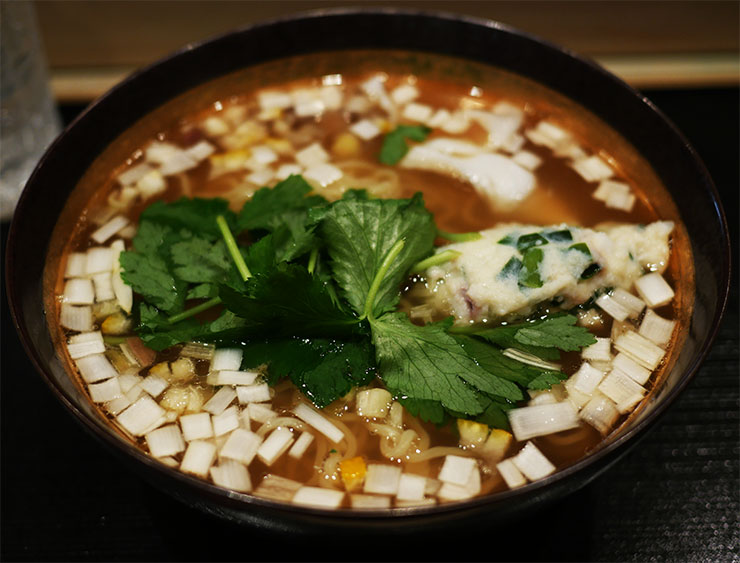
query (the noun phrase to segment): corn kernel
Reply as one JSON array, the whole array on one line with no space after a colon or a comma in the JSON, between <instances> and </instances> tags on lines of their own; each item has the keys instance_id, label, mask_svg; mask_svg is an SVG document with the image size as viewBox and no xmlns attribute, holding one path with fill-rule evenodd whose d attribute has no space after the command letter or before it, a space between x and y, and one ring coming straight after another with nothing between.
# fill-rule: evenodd
<instances>
[{"instance_id":1,"label":"corn kernel","mask_svg":"<svg viewBox=\"0 0 740 563\"><path fill-rule=\"evenodd\" d=\"M331 147L331 151L336 157L343 158L349 158L359 156L361 149L361 144L358 138L349 133L342 133L336 137Z\"/></svg>"},{"instance_id":2,"label":"corn kernel","mask_svg":"<svg viewBox=\"0 0 740 563\"><path fill-rule=\"evenodd\" d=\"M351 492L361 486L364 480L367 469L365 461L361 456L357 456L357 457L346 459L340 462L339 467L341 476L345 486L346 490Z\"/></svg>"}]
</instances>

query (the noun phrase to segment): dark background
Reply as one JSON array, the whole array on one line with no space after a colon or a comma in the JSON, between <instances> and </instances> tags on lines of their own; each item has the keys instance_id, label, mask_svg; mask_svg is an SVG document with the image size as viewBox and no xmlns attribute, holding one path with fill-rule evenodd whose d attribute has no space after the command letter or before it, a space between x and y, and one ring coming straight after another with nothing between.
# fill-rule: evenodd
<instances>
[{"instance_id":1,"label":"dark background","mask_svg":"<svg viewBox=\"0 0 740 563\"><path fill-rule=\"evenodd\" d=\"M495 527L482 520L463 533L369 541L337 534L324 537L286 537L224 523L172 500L120 466L119 462L89 437L51 394L24 354L9 316L3 283L0 391L1 468L0 557L3 561L138 561L301 560L448 561L481 560L561 561L740 561L740 474L738 344L738 283L735 275L729 306L711 354L690 386L652 432L618 464L588 486L524 519ZM739 90L735 88L644 91L690 139L704 160L720 192L731 227L734 260L738 243ZM70 105L60 108L68 123L83 107ZM2 223L2 240L4 246L9 224Z\"/></svg>"}]
</instances>

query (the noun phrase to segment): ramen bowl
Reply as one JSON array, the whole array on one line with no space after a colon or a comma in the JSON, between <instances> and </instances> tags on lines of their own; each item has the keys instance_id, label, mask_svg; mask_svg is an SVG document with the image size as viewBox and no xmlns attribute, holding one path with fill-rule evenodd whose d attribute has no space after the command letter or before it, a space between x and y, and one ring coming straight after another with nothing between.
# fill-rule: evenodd
<instances>
[{"instance_id":1,"label":"ramen bowl","mask_svg":"<svg viewBox=\"0 0 740 563\"><path fill-rule=\"evenodd\" d=\"M709 175L692 147L650 101L598 66L560 48L497 23L457 16L393 10L332 10L288 18L248 27L184 49L134 74L91 105L59 137L44 156L29 181L18 204L9 235L6 274L10 306L22 341L36 368L71 414L95 439L153 485L192 506L231 521L272 529L308 532L336 528L415 531L446 527L484 517L488 523L522 514L586 485L626 453L660 418L694 377L714 338L726 302L729 283L729 241L723 211ZM493 84L502 79L525 89L533 83L563 104L582 109L629 143L639 157L638 168L649 182L666 187L649 195L655 206L682 225L688 251L678 258L697 281L683 311L680 351L673 354L660 386L613 436L578 462L525 486L460 502L430 506L340 511L292 505L229 491L162 464L120 436L102 416L67 369L58 351L60 337L49 314L66 236L100 183L146 139L184 109L212 100L215 93L244 87L258 88L295 78L337 75L364 67L450 80L466 80L473 84Z\"/></svg>"}]
</instances>

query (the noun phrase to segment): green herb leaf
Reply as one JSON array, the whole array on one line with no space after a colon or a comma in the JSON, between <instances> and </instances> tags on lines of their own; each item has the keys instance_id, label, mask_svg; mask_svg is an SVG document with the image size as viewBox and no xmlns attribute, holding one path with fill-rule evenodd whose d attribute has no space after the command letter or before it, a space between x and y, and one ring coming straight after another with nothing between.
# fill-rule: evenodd
<instances>
[{"instance_id":1,"label":"green herb leaf","mask_svg":"<svg viewBox=\"0 0 740 563\"><path fill-rule=\"evenodd\" d=\"M430 324L422 327L412 324L406 315L401 313L389 313L378 319L371 321L372 333L380 374L385 384L394 394L414 399L437 401L447 409L473 415L482 412L482 407L478 399L478 391L496 394L500 391L511 393L513 401L521 397L521 392L514 386L501 385L507 382L494 377L476 363L446 330L451 326L449 322Z\"/></svg>"},{"instance_id":2,"label":"green herb leaf","mask_svg":"<svg viewBox=\"0 0 740 563\"><path fill-rule=\"evenodd\" d=\"M216 217L223 215L232 230L236 222L236 215L228 209L228 201L218 198L182 198L174 202L170 203L158 201L148 206L142 213L140 217L140 229L141 224L148 221L168 226L175 230L186 229L195 234L213 240L219 239L221 235L216 222Z\"/></svg>"},{"instance_id":3,"label":"green herb leaf","mask_svg":"<svg viewBox=\"0 0 740 563\"><path fill-rule=\"evenodd\" d=\"M395 165L405 156L408 151L407 140L411 140L421 142L425 140L431 131L431 128L421 125L399 125L392 131L385 136L383 142L379 156L380 162L387 165Z\"/></svg>"},{"instance_id":4,"label":"green herb leaf","mask_svg":"<svg viewBox=\"0 0 740 563\"><path fill-rule=\"evenodd\" d=\"M539 273L539 266L543 259L544 255L542 249L534 247L525 251L522 258L522 267L519 273L519 282L520 286L530 288L537 288L542 287L543 283Z\"/></svg>"},{"instance_id":5,"label":"green herb leaf","mask_svg":"<svg viewBox=\"0 0 740 563\"><path fill-rule=\"evenodd\" d=\"M520 343L529 346L559 349L565 351L577 351L596 342L595 337L584 327L576 326L576 317L569 315L550 316L538 323L532 323L521 328L515 333L515 340Z\"/></svg>"},{"instance_id":6,"label":"green herb leaf","mask_svg":"<svg viewBox=\"0 0 740 563\"><path fill-rule=\"evenodd\" d=\"M322 408L346 394L355 386L366 385L375 377L375 364L369 339L352 340L344 342L322 339L271 339L250 342L244 346L242 365L251 369L266 366L267 382L272 385L287 377L312 400L317 407Z\"/></svg>"},{"instance_id":7,"label":"green herb leaf","mask_svg":"<svg viewBox=\"0 0 740 563\"><path fill-rule=\"evenodd\" d=\"M288 337L293 336L316 337L331 337L361 333L365 330L359 320L349 312L339 308L327 290L324 282L310 275L304 267L294 264L280 263L271 271L265 274L257 274L248 280L245 293L223 285L218 292L225 307L245 320L241 330L245 338L260 336Z\"/></svg>"},{"instance_id":8,"label":"green herb leaf","mask_svg":"<svg viewBox=\"0 0 740 563\"><path fill-rule=\"evenodd\" d=\"M568 378L564 373L552 371L544 371L537 377L530 382L527 387L531 390L549 390L552 385L558 384Z\"/></svg>"},{"instance_id":9,"label":"green herb leaf","mask_svg":"<svg viewBox=\"0 0 740 563\"><path fill-rule=\"evenodd\" d=\"M324 215L319 226L320 235L326 244L331 261L333 275L343 295L357 314L362 315L365 309L366 298L383 260L394 245L400 240L404 240L404 247L390 266L375 296L372 312L375 317L393 310L400 299L400 286L411 267L432 252L436 229L432 216L426 209L421 196L419 194L408 200L341 200L332 204Z\"/></svg>"}]
</instances>

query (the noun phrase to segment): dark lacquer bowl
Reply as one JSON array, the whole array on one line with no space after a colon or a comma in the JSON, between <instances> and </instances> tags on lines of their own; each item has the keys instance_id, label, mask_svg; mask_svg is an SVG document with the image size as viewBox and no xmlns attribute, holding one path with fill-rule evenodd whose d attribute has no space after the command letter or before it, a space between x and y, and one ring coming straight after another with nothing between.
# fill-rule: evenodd
<instances>
[{"instance_id":1,"label":"dark lacquer bowl","mask_svg":"<svg viewBox=\"0 0 740 563\"><path fill-rule=\"evenodd\" d=\"M249 27L185 49L131 76L89 107L52 145L30 179L15 212L8 241L6 274L9 300L18 331L32 361L58 398L90 433L152 484L193 506L231 520L280 530L309 531L330 527L388 531L445 528L484 515L488 523L520 514L582 487L616 461L651 428L691 380L710 347L726 303L729 281L729 240L723 212L710 177L692 147L650 101L601 68L562 49L493 22L456 16L392 10L333 10L279 20ZM549 477L523 487L461 503L438 506L363 512L331 511L290 506L226 491L162 465L116 435L66 372L45 315L50 297L43 292L51 286L63 241L52 235L71 225L109 165L120 163L172 109L209 96L208 81L233 76L254 85L341 70L354 62L352 51L363 51L363 57L411 73L444 72L484 81L489 73L503 73L539 83L564 100L570 100L600 119L635 147L671 195L663 206L684 223L692 251L696 285L689 330L682 335L683 345L661 387L619 433L581 461ZM125 131L130 142L116 141Z\"/></svg>"}]
</instances>

